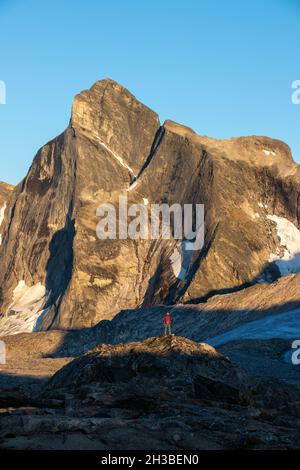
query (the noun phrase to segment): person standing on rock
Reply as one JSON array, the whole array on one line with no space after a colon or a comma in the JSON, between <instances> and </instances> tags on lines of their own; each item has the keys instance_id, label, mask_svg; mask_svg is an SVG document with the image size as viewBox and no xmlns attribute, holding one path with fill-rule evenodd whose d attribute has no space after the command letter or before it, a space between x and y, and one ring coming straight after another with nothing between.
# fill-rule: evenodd
<instances>
[{"instance_id":1,"label":"person standing on rock","mask_svg":"<svg viewBox=\"0 0 300 470\"><path fill-rule=\"evenodd\" d=\"M167 312L164 318L164 323L165 329L164 334L165 336L170 335L171 335L171 330L172 318L170 313L168 312Z\"/></svg>"}]
</instances>

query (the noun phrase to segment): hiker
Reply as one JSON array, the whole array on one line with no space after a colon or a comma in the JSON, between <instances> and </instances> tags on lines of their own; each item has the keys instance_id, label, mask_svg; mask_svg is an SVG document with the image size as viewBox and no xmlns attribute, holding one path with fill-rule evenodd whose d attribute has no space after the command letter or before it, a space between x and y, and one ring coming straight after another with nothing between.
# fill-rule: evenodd
<instances>
[{"instance_id":1,"label":"hiker","mask_svg":"<svg viewBox=\"0 0 300 470\"><path fill-rule=\"evenodd\" d=\"M164 333L165 336L170 335L171 335L171 328L172 320L171 316L169 312L167 312L164 319L165 330Z\"/></svg>"}]
</instances>

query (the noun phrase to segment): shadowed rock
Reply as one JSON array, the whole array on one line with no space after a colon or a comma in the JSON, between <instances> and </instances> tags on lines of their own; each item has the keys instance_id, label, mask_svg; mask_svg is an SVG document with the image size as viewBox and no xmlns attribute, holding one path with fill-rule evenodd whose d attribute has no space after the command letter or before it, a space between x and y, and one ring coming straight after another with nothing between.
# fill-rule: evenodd
<instances>
[{"instance_id":1,"label":"shadowed rock","mask_svg":"<svg viewBox=\"0 0 300 470\"><path fill-rule=\"evenodd\" d=\"M65 359L42 358L31 361L31 376L25 377L25 369L13 370L3 368L0 377L2 385L0 401L1 407L0 449L7 449L143 449L272 449L300 448L299 435L296 431L300 423L299 387L271 379L265 380L244 372L235 364L206 343L198 343L181 337L169 336L150 338L144 341L113 345L101 344L63 367ZM59 332L53 332L30 334L44 344L48 337L48 349ZM32 376L39 369L41 375L52 368L52 373L62 367L45 385L45 376ZM72 337L77 332L69 332Z\"/></svg>"},{"instance_id":2,"label":"shadowed rock","mask_svg":"<svg viewBox=\"0 0 300 470\"><path fill-rule=\"evenodd\" d=\"M149 338L142 342L113 345L101 344L83 356L75 360L55 374L49 383L47 389L55 389L60 388L73 389L82 384L97 383L101 384L107 382L113 383L144 380L152 382L157 381L181 381L192 385L194 377L200 374L212 379L222 378L223 382L239 386L243 375L224 357L209 345L194 342L185 338L170 335L165 337Z\"/></svg>"}]
</instances>

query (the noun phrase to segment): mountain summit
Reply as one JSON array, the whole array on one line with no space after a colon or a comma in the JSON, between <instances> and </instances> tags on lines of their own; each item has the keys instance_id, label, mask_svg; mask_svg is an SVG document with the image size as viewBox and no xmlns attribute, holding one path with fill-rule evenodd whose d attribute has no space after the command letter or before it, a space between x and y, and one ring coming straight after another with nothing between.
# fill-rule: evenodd
<instances>
[{"instance_id":1,"label":"mountain summit","mask_svg":"<svg viewBox=\"0 0 300 470\"><path fill-rule=\"evenodd\" d=\"M75 97L70 122L66 130L39 150L24 180L12 190L0 192L1 218L0 327L1 334L37 330L89 327L104 319L112 319L120 310L160 304L191 303L204 300L216 293L230 292L258 282L271 282L282 275L300 271L298 252L300 214L299 197L300 169L293 161L289 147L283 142L265 137L245 137L222 140L199 136L189 128L168 120L162 125L156 113L141 103L128 91L113 80L105 79ZM120 195L128 195L129 204L205 204L205 240L203 248L187 255L182 244L175 240L99 240L96 235L97 218L96 211L99 204L108 203L118 207Z\"/></svg>"}]
</instances>

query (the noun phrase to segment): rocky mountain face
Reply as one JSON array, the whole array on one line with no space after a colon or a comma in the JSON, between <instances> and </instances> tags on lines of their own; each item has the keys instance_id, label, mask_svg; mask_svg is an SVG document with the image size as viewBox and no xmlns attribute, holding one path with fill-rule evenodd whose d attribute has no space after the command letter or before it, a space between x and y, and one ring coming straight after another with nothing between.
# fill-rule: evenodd
<instances>
[{"instance_id":1,"label":"rocky mountain face","mask_svg":"<svg viewBox=\"0 0 300 470\"><path fill-rule=\"evenodd\" d=\"M10 185L6 183L0 181L0 204L2 208L4 204L5 204L10 195L11 191L13 190L13 186Z\"/></svg>"},{"instance_id":2,"label":"rocky mountain face","mask_svg":"<svg viewBox=\"0 0 300 470\"><path fill-rule=\"evenodd\" d=\"M299 367L291 367L290 357L286 361L284 355L289 350L293 341L299 333L299 309L300 299L299 282L300 274L283 277L271 284L258 284L238 292L224 295L216 295L204 303L188 305L178 304L171 306L156 306L122 311L110 321L102 321L94 327L76 330L54 330L32 333L23 333L4 337L7 348L7 361L10 368L12 364L19 368L25 354L26 360L37 358L63 358L79 356L101 344L119 345L134 342L141 342L150 337L160 337L163 331L163 318L166 312L170 310L173 320L172 331L177 335L198 342L206 342L216 346L222 350L235 342L234 350L237 351L238 342L246 349L251 345L252 353L256 347L259 358L253 365L255 374L261 372L265 378L269 373L277 378L292 377L293 382L297 378ZM267 348L269 357L273 355L276 365L272 373L270 368L260 370L259 366ZM249 354L248 353L247 370L251 367ZM236 362L240 362L240 357L235 357ZM231 356L232 351L226 354ZM285 300L288 294L289 300Z\"/></svg>"},{"instance_id":3,"label":"rocky mountain face","mask_svg":"<svg viewBox=\"0 0 300 470\"><path fill-rule=\"evenodd\" d=\"M70 330L54 330L5 336L7 362L0 366L0 449L7 449L207 449L294 449L300 447L299 435L300 419L299 396L299 366L291 363L291 344L299 332L299 274L283 277L272 283L259 283L238 292L214 296L204 303L167 306L154 306L122 311L111 321L101 321L96 327ZM167 310L172 310L174 336L162 337L163 318Z\"/></svg>"},{"instance_id":4,"label":"rocky mountain face","mask_svg":"<svg viewBox=\"0 0 300 470\"><path fill-rule=\"evenodd\" d=\"M15 188L0 182L0 335L6 346L6 364L0 364L0 449L281 449L300 448L299 364L291 358L297 352L291 342L299 338L300 304L300 166L294 163L289 149L284 143L265 137L245 137L221 140L200 136L190 129L169 120L161 125L157 115L114 81L106 79L76 96L68 128L38 152L25 179ZM186 240L157 238L100 240L95 233L99 218L97 207L107 203L119 210L120 197L127 196L129 205L140 204L148 210L152 204L205 204L204 245L192 252ZM162 337L163 319L168 310L172 316L172 336ZM193 213L193 229L198 224Z\"/></svg>"},{"instance_id":5,"label":"rocky mountain face","mask_svg":"<svg viewBox=\"0 0 300 470\"><path fill-rule=\"evenodd\" d=\"M63 133L44 146L37 154L26 177L8 196L0 229L2 241L0 248L0 288L1 334L37 330L90 327L105 319L112 319L120 310L174 303L198 303L217 293L233 292L254 283L273 281L281 275L299 271L300 265L298 253L300 214L299 199L300 167L293 162L289 148L282 142L265 137L246 137L223 140L201 137L188 128L170 121L160 124L157 114L142 104L124 88L107 78L75 97L69 126ZM205 236L203 249L188 253L177 240L99 240L96 235L97 218L96 211L100 204L109 203L118 208L121 195L128 197L128 204L205 204Z\"/></svg>"},{"instance_id":6,"label":"rocky mountain face","mask_svg":"<svg viewBox=\"0 0 300 470\"><path fill-rule=\"evenodd\" d=\"M4 218L5 210L6 210L7 202L14 187L4 182L0 182L0 229L1 231L1 226L3 222ZM2 243L2 236L0 232L0 246ZM1 298L1 290L0 292L0 300Z\"/></svg>"}]
</instances>

